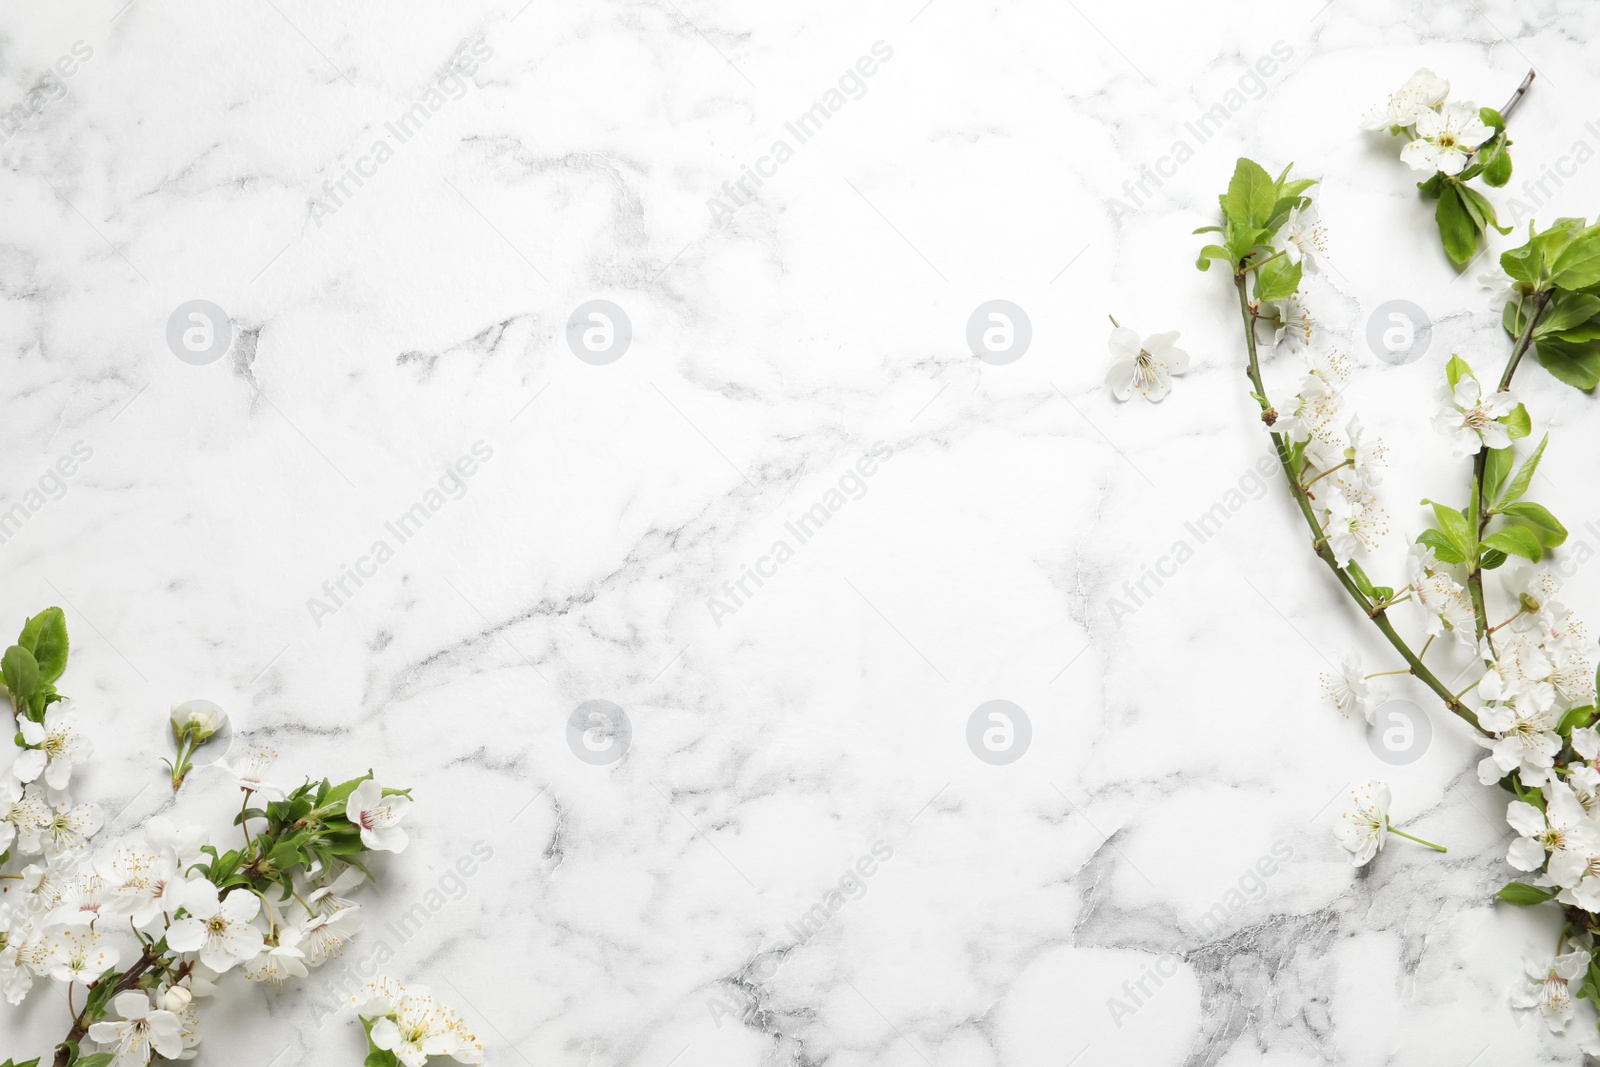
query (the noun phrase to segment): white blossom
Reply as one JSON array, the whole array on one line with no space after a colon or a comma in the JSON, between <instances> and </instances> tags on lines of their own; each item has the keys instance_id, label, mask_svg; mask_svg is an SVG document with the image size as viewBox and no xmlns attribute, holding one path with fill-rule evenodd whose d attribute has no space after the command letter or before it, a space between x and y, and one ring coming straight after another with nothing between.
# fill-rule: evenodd
<instances>
[{"instance_id":1,"label":"white blossom","mask_svg":"<svg viewBox=\"0 0 1600 1067\"><path fill-rule=\"evenodd\" d=\"M1292 208L1277 237L1281 240L1284 258L1292 264L1301 264L1303 274L1318 274L1318 258L1326 252L1326 232L1324 227L1308 210Z\"/></svg>"},{"instance_id":2,"label":"white blossom","mask_svg":"<svg viewBox=\"0 0 1600 1067\"><path fill-rule=\"evenodd\" d=\"M1385 845L1389 828L1388 815L1391 798L1389 787L1382 782L1366 781L1352 787L1350 807L1340 814L1333 830L1340 845L1352 854L1352 864L1358 867L1370 862Z\"/></svg>"},{"instance_id":3,"label":"white blossom","mask_svg":"<svg viewBox=\"0 0 1600 1067\"><path fill-rule=\"evenodd\" d=\"M1562 714L1551 704L1543 705L1529 697L1520 697L1515 704L1488 703L1478 711L1479 724L1494 736L1473 738L1491 753L1479 763L1479 779L1484 784L1494 784L1507 774L1517 772L1523 785L1532 788L1545 784L1562 743L1556 730Z\"/></svg>"},{"instance_id":4,"label":"white blossom","mask_svg":"<svg viewBox=\"0 0 1600 1067\"><path fill-rule=\"evenodd\" d=\"M1383 694L1375 694L1365 674L1359 653L1351 650L1342 657L1338 671L1333 674L1322 674L1323 688L1340 712L1347 715L1353 710L1359 710L1369 724L1375 722L1375 709Z\"/></svg>"},{"instance_id":5,"label":"white blossom","mask_svg":"<svg viewBox=\"0 0 1600 1067\"><path fill-rule=\"evenodd\" d=\"M1447 383L1441 387L1438 411L1434 418L1435 427L1450 436L1453 456L1458 459L1477 454L1483 447L1497 449L1510 447L1511 440L1506 426L1496 420L1513 412L1519 402L1510 390L1497 391L1484 396L1481 384L1470 375L1463 375L1452 390Z\"/></svg>"},{"instance_id":6,"label":"white blossom","mask_svg":"<svg viewBox=\"0 0 1600 1067\"><path fill-rule=\"evenodd\" d=\"M1590 856L1600 851L1600 831L1593 826L1581 804L1570 788L1561 782L1551 782L1544 786L1545 810L1520 800L1509 801L1506 820L1520 836L1509 846L1507 862L1520 871L1536 871L1544 864L1549 853L1550 875L1557 885L1575 885L1587 866Z\"/></svg>"},{"instance_id":7,"label":"white blossom","mask_svg":"<svg viewBox=\"0 0 1600 1067\"><path fill-rule=\"evenodd\" d=\"M1449 93L1449 83L1426 68L1422 67L1405 84L1382 103L1371 108L1362 116L1361 124L1366 130L1381 130L1409 127L1416 123L1422 114L1441 104Z\"/></svg>"},{"instance_id":8,"label":"white blossom","mask_svg":"<svg viewBox=\"0 0 1600 1067\"><path fill-rule=\"evenodd\" d=\"M1400 159L1416 170L1431 170L1448 175L1458 175L1465 167L1476 149L1494 136L1494 131L1481 120L1478 108L1469 103L1451 102L1436 110L1425 110L1418 115L1415 124L1415 138L1402 149Z\"/></svg>"},{"instance_id":9,"label":"white blossom","mask_svg":"<svg viewBox=\"0 0 1600 1067\"><path fill-rule=\"evenodd\" d=\"M0 776L0 854L14 847L22 855L38 854L42 848L42 836L50 824L51 810L37 785L25 786L13 776Z\"/></svg>"},{"instance_id":10,"label":"white blossom","mask_svg":"<svg viewBox=\"0 0 1600 1067\"><path fill-rule=\"evenodd\" d=\"M1530 947L1525 960L1526 978L1513 987L1510 998L1513 1006L1525 1010L1536 1010L1552 1032L1561 1033L1574 1014L1574 995L1587 971L1590 955L1589 951L1579 950L1559 955L1549 962Z\"/></svg>"},{"instance_id":11,"label":"white blossom","mask_svg":"<svg viewBox=\"0 0 1600 1067\"><path fill-rule=\"evenodd\" d=\"M264 747L256 747L246 751L242 759L234 765L225 760L218 760L217 765L234 775L240 789L260 796L263 800L274 801L283 799L286 792L283 787L268 780L265 775L277 758L277 751Z\"/></svg>"},{"instance_id":12,"label":"white blossom","mask_svg":"<svg viewBox=\"0 0 1600 1067\"><path fill-rule=\"evenodd\" d=\"M412 802L407 795L384 796L382 787L374 780L369 778L358 785L348 798L346 805L346 818L359 829L363 846L374 851L403 852L408 842L406 832L399 826Z\"/></svg>"},{"instance_id":13,"label":"white blossom","mask_svg":"<svg viewBox=\"0 0 1600 1067\"><path fill-rule=\"evenodd\" d=\"M149 1062L153 1051L166 1059L176 1059L183 1049L178 1016L170 1011L153 1007L147 994L135 989L118 994L113 1001L113 1007L121 1019L115 1022L105 1021L94 1023L89 1029L89 1038L103 1045L110 1046L114 1054L113 1067L142 1067Z\"/></svg>"},{"instance_id":14,"label":"white blossom","mask_svg":"<svg viewBox=\"0 0 1600 1067\"><path fill-rule=\"evenodd\" d=\"M23 782L33 782L43 774L46 783L52 790L62 790L68 786L73 767L93 754L93 743L77 729L77 717L69 701L59 701L50 705L42 724L26 718L20 720L17 728L28 747L18 754L12 766L13 773Z\"/></svg>"},{"instance_id":15,"label":"white blossom","mask_svg":"<svg viewBox=\"0 0 1600 1067\"><path fill-rule=\"evenodd\" d=\"M1191 360L1185 351L1176 347L1177 331L1153 334L1141 342L1136 332L1120 325L1110 334L1109 347L1114 358L1106 376L1106 381L1118 401L1126 401L1137 391L1150 401L1159 402L1170 392L1172 376L1185 374Z\"/></svg>"},{"instance_id":16,"label":"white blossom","mask_svg":"<svg viewBox=\"0 0 1600 1067\"><path fill-rule=\"evenodd\" d=\"M202 881L191 886L184 905L189 914L173 923L168 929L167 940L169 947L180 952L198 952L201 961L216 971L225 972L237 964L253 958L263 947L262 931L250 924L260 910L260 899L252 892L238 887L220 899L215 885Z\"/></svg>"},{"instance_id":17,"label":"white blossom","mask_svg":"<svg viewBox=\"0 0 1600 1067\"><path fill-rule=\"evenodd\" d=\"M305 955L300 946L303 934L300 929L292 925L284 925L277 929L275 937L266 939L263 951L252 959L245 961L241 969L248 980L282 986L288 977L305 977L308 973L304 959Z\"/></svg>"},{"instance_id":18,"label":"white blossom","mask_svg":"<svg viewBox=\"0 0 1600 1067\"><path fill-rule=\"evenodd\" d=\"M49 937L46 967L49 977L62 982L78 982L89 986L120 960L120 953L116 947L103 945L104 936L93 929L78 930L69 928L58 931Z\"/></svg>"}]
</instances>

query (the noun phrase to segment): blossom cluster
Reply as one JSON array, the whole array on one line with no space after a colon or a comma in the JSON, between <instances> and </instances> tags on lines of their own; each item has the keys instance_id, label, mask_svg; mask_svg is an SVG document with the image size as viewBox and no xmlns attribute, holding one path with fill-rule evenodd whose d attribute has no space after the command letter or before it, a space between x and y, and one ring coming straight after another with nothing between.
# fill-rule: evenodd
<instances>
[{"instance_id":1,"label":"blossom cluster","mask_svg":"<svg viewBox=\"0 0 1600 1067\"><path fill-rule=\"evenodd\" d=\"M1592 957L1600 925L1600 726L1590 640L1577 616L1560 601L1558 580L1544 561L1568 538L1564 524L1529 495L1550 435L1521 456L1518 443L1531 436L1532 417L1511 386L1518 367L1535 360L1557 380L1588 391L1600 384L1600 224L1566 217L1500 256L1501 322L1513 345L1499 383L1486 384L1460 356L1449 357L1432 420L1463 467L1464 503L1424 500L1433 521L1409 546L1404 587L1376 585L1357 561L1386 524L1374 498L1384 450L1341 407L1348 362L1299 343L1305 367L1296 396L1280 406L1269 400L1260 363L1261 347L1311 336L1282 326L1287 313L1310 318L1299 301L1305 255L1292 266L1280 231L1292 213L1310 212L1306 186L1241 158L1222 202L1223 212L1222 239L1201 252L1201 269L1221 260L1231 267L1246 332L1247 371L1290 489L1310 530L1316 555L1404 663L1369 674L1353 651L1322 684L1337 707L1374 723L1381 695L1372 683L1379 675L1407 675L1424 685L1469 726L1485 754L1478 765L1478 779L1508 793L1507 821L1516 834L1506 861L1526 879L1508 883L1495 896L1515 905L1559 904L1563 926L1554 951L1535 952L1512 994L1513 1005L1539 1013L1554 1031L1563 1031L1581 998L1600 1005L1600 964ZM1465 127L1464 114L1443 103L1449 88L1424 70L1389 100L1378 123L1419 133L1406 158L1436 167L1423 192L1441 201L1440 230L1446 229L1446 204L1473 205L1478 194L1459 184L1494 165L1509 174L1502 120L1485 109L1481 119L1495 136L1447 145L1447 132ZM1446 852L1396 825L1390 815L1391 791L1383 782L1356 785L1333 831L1356 867L1371 863L1393 836ZM1411 611L1420 614L1421 643L1415 646L1395 627ZM1600 1056L1600 1035L1591 1024L1583 1046ZM1426 658L1465 654L1437 673ZM1444 154L1459 146L1466 163Z\"/></svg>"},{"instance_id":2,"label":"blossom cluster","mask_svg":"<svg viewBox=\"0 0 1600 1067\"><path fill-rule=\"evenodd\" d=\"M1450 83L1424 67L1419 70L1381 104L1374 106L1362 116L1361 123L1364 129L1402 134L1408 139L1399 157L1415 170L1457 175L1464 170L1476 149L1494 136L1495 130L1482 121L1478 107L1470 102L1448 102Z\"/></svg>"},{"instance_id":3,"label":"blossom cluster","mask_svg":"<svg viewBox=\"0 0 1600 1067\"><path fill-rule=\"evenodd\" d=\"M219 761L243 793L239 848L219 849L203 826L177 824L161 815L145 820L142 833L105 847L93 840L105 821L98 805L75 802L69 791L76 770L93 752L71 702L53 691L66 658L65 622L56 608L4 654L6 693L13 705L19 744L0 776L0 871L14 859L24 864L16 873L0 873L0 991L11 1005L21 1004L39 980L57 983L74 1009L71 1031L56 1053L59 1067L80 1063L143 1067L154 1058L191 1059L200 1036L196 1000L212 994L221 975L237 969L249 981L280 985L336 957L359 928L361 907L350 895L368 879L363 853L404 850L408 837L401 823L411 802L405 791L385 790L369 774L339 785L308 782L291 790L273 781L271 750L252 749L233 765ZM221 711L213 707L202 719L175 716L171 727L179 743L221 728ZM85 1041L104 1050L90 1057L81 1050ZM31 699L47 685L49 699Z\"/></svg>"},{"instance_id":4,"label":"blossom cluster","mask_svg":"<svg viewBox=\"0 0 1600 1067\"><path fill-rule=\"evenodd\" d=\"M406 986L385 975L370 982L351 999L367 1032L369 1053L366 1063L371 1067L422 1067L432 1057L448 1057L464 1064L483 1063L482 1045L455 1009L437 1000L427 988L417 985Z\"/></svg>"},{"instance_id":5,"label":"blossom cluster","mask_svg":"<svg viewBox=\"0 0 1600 1067\"><path fill-rule=\"evenodd\" d=\"M1362 127L1406 138L1399 158L1414 170L1431 175L1418 185L1423 197L1436 201L1436 220L1446 253L1460 266L1474 257L1489 228L1510 232L1499 226L1493 203L1466 182L1480 176L1487 185L1501 187L1508 182L1513 171L1504 114L1491 108L1481 108L1468 101L1449 101L1450 83L1425 67L1360 117Z\"/></svg>"}]
</instances>

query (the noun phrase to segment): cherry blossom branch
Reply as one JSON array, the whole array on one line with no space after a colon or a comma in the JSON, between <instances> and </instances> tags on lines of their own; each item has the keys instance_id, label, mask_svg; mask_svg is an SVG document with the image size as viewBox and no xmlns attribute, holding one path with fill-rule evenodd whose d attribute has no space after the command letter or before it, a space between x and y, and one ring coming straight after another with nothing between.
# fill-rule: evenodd
<instances>
[{"instance_id":1,"label":"cherry blossom branch","mask_svg":"<svg viewBox=\"0 0 1600 1067\"><path fill-rule=\"evenodd\" d=\"M1526 76L1507 103L1500 110L1501 117L1508 121L1513 111L1517 108L1528 91L1536 75L1536 70L1530 69Z\"/></svg>"},{"instance_id":2,"label":"cherry blossom branch","mask_svg":"<svg viewBox=\"0 0 1600 1067\"><path fill-rule=\"evenodd\" d=\"M1278 416L1271 406L1260 373L1253 312L1250 306L1246 273L1241 266L1235 266L1235 279L1245 333L1248 359L1247 372L1280 463L1296 503L1312 533L1314 552L1328 567L1349 595L1408 664L1411 673L1438 695L1448 709L1480 732L1484 733L1475 713L1460 702L1450 690L1421 660L1389 622L1384 605L1375 604L1361 591L1345 568L1339 565L1328 543L1326 535L1311 505L1309 495L1294 472L1288 447L1281 434L1271 429Z\"/></svg>"},{"instance_id":3,"label":"cherry blossom branch","mask_svg":"<svg viewBox=\"0 0 1600 1067\"><path fill-rule=\"evenodd\" d=\"M1514 375L1531 344L1535 329L1548 307L1550 297L1548 293L1541 293L1534 297L1535 306L1521 333L1517 338L1497 388L1498 393L1508 391ZM1487 616L1487 606L1483 590L1481 558L1476 558L1471 562L1467 583L1474 611L1476 632L1479 642L1488 641L1493 652L1493 634L1498 627L1489 628ZM1475 531L1478 542L1482 542L1492 516L1490 509L1491 502L1484 499L1486 468L1489 450L1486 445L1475 454L1473 463L1474 497L1477 503L1477 514L1475 518ZM1526 80L1520 92L1526 92Z\"/></svg>"}]
</instances>

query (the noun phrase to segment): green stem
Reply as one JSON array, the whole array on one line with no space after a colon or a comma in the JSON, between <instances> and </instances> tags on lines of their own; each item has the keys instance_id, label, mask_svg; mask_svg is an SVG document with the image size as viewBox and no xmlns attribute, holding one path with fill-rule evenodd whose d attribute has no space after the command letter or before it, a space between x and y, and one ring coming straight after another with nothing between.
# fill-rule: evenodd
<instances>
[{"instance_id":1,"label":"green stem","mask_svg":"<svg viewBox=\"0 0 1600 1067\"><path fill-rule=\"evenodd\" d=\"M1405 832L1396 827L1390 822L1388 828L1391 833L1442 853L1449 852L1446 847L1430 842Z\"/></svg>"},{"instance_id":2,"label":"green stem","mask_svg":"<svg viewBox=\"0 0 1600 1067\"><path fill-rule=\"evenodd\" d=\"M1429 670L1392 626L1381 607L1376 605L1361 591L1347 571L1339 565L1327 543L1326 536L1294 471L1288 447L1282 435L1269 429L1278 417L1270 405L1260 372L1257 347L1248 296L1246 275L1236 270L1235 280L1245 332L1248 360L1247 373L1261 408L1261 418L1266 425L1291 492L1304 519L1311 531L1314 551L1330 570L1351 598L1408 664L1412 673L1440 697L1446 708L1483 733L1477 716L1457 700L1446 685Z\"/></svg>"},{"instance_id":3,"label":"green stem","mask_svg":"<svg viewBox=\"0 0 1600 1067\"><path fill-rule=\"evenodd\" d=\"M1523 357L1531 346L1535 329L1547 308L1550 296L1547 291L1533 296L1534 307L1515 343L1497 388L1497 392L1507 391ZM1487 639L1491 654L1493 653L1493 630L1489 628L1487 620L1487 607L1483 589L1481 562L1475 552L1468 574L1468 587L1474 611L1476 634L1480 643ZM1488 448L1485 444L1474 457L1473 466L1474 491L1473 496L1477 503L1477 514L1474 518L1477 539L1481 544L1493 513L1491 509L1493 502L1485 499L1484 484Z\"/></svg>"},{"instance_id":4,"label":"green stem","mask_svg":"<svg viewBox=\"0 0 1600 1067\"><path fill-rule=\"evenodd\" d=\"M1354 460L1348 459L1339 464L1323 472L1304 484L1304 488L1308 489L1317 482L1340 469L1353 465Z\"/></svg>"}]
</instances>

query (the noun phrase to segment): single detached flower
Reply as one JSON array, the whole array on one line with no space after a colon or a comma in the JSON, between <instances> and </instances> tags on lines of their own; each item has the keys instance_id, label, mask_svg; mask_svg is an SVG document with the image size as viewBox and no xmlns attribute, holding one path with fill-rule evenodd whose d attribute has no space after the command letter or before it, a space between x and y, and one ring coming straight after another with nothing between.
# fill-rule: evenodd
<instances>
[{"instance_id":1,"label":"single detached flower","mask_svg":"<svg viewBox=\"0 0 1600 1067\"><path fill-rule=\"evenodd\" d=\"M1513 987L1510 997L1512 1005L1517 1009L1537 1011L1552 1032L1561 1033L1574 1014L1574 995L1587 971L1590 958L1589 951L1579 950L1556 956L1553 961L1547 961L1531 947L1525 958L1526 978Z\"/></svg>"},{"instance_id":2,"label":"single detached flower","mask_svg":"<svg viewBox=\"0 0 1600 1067\"><path fill-rule=\"evenodd\" d=\"M173 923L168 929L167 940L169 947L180 952L198 952L201 962L219 972L225 972L237 964L254 958L263 948L262 932L250 923L260 910L260 900L254 893L244 889L236 889L220 899L216 887L209 882L194 883L184 904L189 914Z\"/></svg>"},{"instance_id":3,"label":"single detached flower","mask_svg":"<svg viewBox=\"0 0 1600 1067\"><path fill-rule=\"evenodd\" d=\"M1507 428L1497 420L1516 409L1518 401L1510 390L1493 392L1485 397L1480 383L1470 375L1464 375L1453 388L1442 387L1439 398L1440 406L1434 420L1436 428L1452 437L1452 454L1459 459L1476 454L1484 447L1499 449L1509 447L1511 442Z\"/></svg>"},{"instance_id":4,"label":"single detached flower","mask_svg":"<svg viewBox=\"0 0 1600 1067\"><path fill-rule=\"evenodd\" d=\"M73 766L88 759L93 753L93 743L77 729L77 715L66 700L51 705L42 724L23 718L18 725L18 731L28 748L18 753L12 765L13 772L22 782L33 782L43 773L47 785L54 790L64 790L69 783Z\"/></svg>"},{"instance_id":5,"label":"single detached flower","mask_svg":"<svg viewBox=\"0 0 1600 1067\"><path fill-rule=\"evenodd\" d=\"M402 795L384 796L382 787L374 780L369 778L356 787L347 800L346 817L354 825L360 828L361 841L370 850L379 851L402 852L408 843L407 833L399 826L411 803L410 797Z\"/></svg>"},{"instance_id":6,"label":"single detached flower","mask_svg":"<svg viewBox=\"0 0 1600 1067\"><path fill-rule=\"evenodd\" d=\"M1133 330L1118 326L1111 335L1108 346L1114 358L1105 380L1119 401L1126 401L1137 391L1151 401L1159 402L1170 392L1172 376L1185 374L1189 366L1190 356L1174 345L1180 333L1175 331L1153 334L1141 342Z\"/></svg>"},{"instance_id":7,"label":"single detached flower","mask_svg":"<svg viewBox=\"0 0 1600 1067\"><path fill-rule=\"evenodd\" d=\"M1349 651L1342 658L1338 671L1333 674L1322 674L1321 679L1324 690L1340 712L1347 715L1353 710L1359 711L1369 724L1375 722L1375 710L1381 695L1373 693L1358 651Z\"/></svg>"},{"instance_id":8,"label":"single detached flower","mask_svg":"<svg viewBox=\"0 0 1600 1067\"><path fill-rule=\"evenodd\" d=\"M183 1051L180 1020L172 1011L152 1007L149 997L143 992L132 990L117 994L112 1003L121 1020L116 1022L96 1022L89 1029L89 1038L103 1045L111 1046L113 1067L141 1067L150 1062L152 1051L167 1059L177 1059Z\"/></svg>"},{"instance_id":9,"label":"single detached flower","mask_svg":"<svg viewBox=\"0 0 1600 1067\"><path fill-rule=\"evenodd\" d=\"M1481 121L1478 108L1469 103L1448 103L1438 111L1426 110L1418 115L1415 124L1416 138L1402 149L1401 159L1415 170L1433 170L1448 175L1458 175L1465 167L1476 149L1493 136L1494 131Z\"/></svg>"},{"instance_id":10,"label":"single detached flower","mask_svg":"<svg viewBox=\"0 0 1600 1067\"><path fill-rule=\"evenodd\" d=\"M1421 115L1442 103L1448 95L1450 83L1426 68L1421 68L1403 86L1382 103L1371 108L1362 116L1361 125L1368 130L1382 130L1409 127L1416 123Z\"/></svg>"},{"instance_id":11,"label":"single detached flower","mask_svg":"<svg viewBox=\"0 0 1600 1067\"><path fill-rule=\"evenodd\" d=\"M1334 828L1336 838L1341 846L1351 853L1353 866L1364 866L1384 847L1389 829L1388 814L1391 798L1389 787L1382 782L1366 781L1351 787L1351 804L1339 817Z\"/></svg>"}]
</instances>

